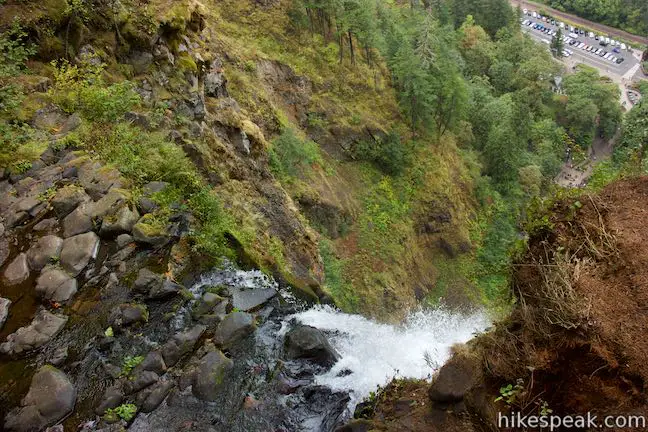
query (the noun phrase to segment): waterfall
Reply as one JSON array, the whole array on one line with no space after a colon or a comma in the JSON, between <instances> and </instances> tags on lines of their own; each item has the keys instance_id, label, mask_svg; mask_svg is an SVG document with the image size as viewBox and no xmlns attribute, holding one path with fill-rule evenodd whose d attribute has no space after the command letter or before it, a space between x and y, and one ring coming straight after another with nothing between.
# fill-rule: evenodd
<instances>
[{"instance_id":1,"label":"waterfall","mask_svg":"<svg viewBox=\"0 0 648 432\"><path fill-rule=\"evenodd\" d=\"M449 311L441 308L437 309L421 310L410 314L402 325L397 326L379 323L358 315L343 313L329 306L316 306L286 318L321 329L328 335L331 343L342 357L329 372L316 376L316 383L327 386L336 391L348 391L351 397L349 409L352 410L356 404L366 397L380 385L386 385L393 377L427 379L439 367L449 359L451 345L466 342L476 333L485 330L490 324L487 315L480 311L464 314Z\"/></svg>"}]
</instances>

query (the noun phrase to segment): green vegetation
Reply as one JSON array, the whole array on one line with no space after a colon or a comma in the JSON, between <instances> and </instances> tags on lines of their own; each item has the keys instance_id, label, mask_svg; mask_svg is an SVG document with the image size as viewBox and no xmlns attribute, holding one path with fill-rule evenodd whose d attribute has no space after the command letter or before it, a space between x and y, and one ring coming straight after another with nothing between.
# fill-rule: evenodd
<instances>
[{"instance_id":1,"label":"green vegetation","mask_svg":"<svg viewBox=\"0 0 648 432\"><path fill-rule=\"evenodd\" d=\"M130 374L130 372L144 360L144 356L126 356L123 361L122 366L122 370L121 374L126 376Z\"/></svg>"},{"instance_id":2,"label":"green vegetation","mask_svg":"<svg viewBox=\"0 0 648 432\"><path fill-rule=\"evenodd\" d=\"M286 180L305 174L315 163L323 167L323 160L320 154L319 147L312 141L299 138L293 129L289 128L285 128L282 133L272 142L272 146L269 152L270 166L274 174L281 179Z\"/></svg>"},{"instance_id":3,"label":"green vegetation","mask_svg":"<svg viewBox=\"0 0 648 432\"><path fill-rule=\"evenodd\" d=\"M17 22L18 21L14 21L12 27L7 31L0 33L0 115L12 112L21 102L23 97L22 90L19 86L10 80L23 72L25 68L24 64L28 57L35 52L34 48L25 42L27 35Z\"/></svg>"},{"instance_id":4,"label":"green vegetation","mask_svg":"<svg viewBox=\"0 0 648 432\"><path fill-rule=\"evenodd\" d=\"M137 406L131 403L127 403L119 406L113 409L108 409L105 414L105 417L109 419L116 419L117 417L123 420L128 422L128 421L132 420L137 412Z\"/></svg>"}]
</instances>

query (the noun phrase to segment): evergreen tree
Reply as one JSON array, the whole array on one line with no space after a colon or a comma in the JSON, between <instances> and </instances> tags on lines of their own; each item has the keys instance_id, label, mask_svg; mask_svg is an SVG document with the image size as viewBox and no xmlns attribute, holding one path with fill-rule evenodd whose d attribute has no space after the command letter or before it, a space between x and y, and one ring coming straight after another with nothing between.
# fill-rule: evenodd
<instances>
[{"instance_id":1,"label":"evergreen tree","mask_svg":"<svg viewBox=\"0 0 648 432\"><path fill-rule=\"evenodd\" d=\"M556 57L560 58L562 55L564 47L564 44L562 31L559 27L556 34L556 35L553 36L550 47L551 47L552 54Z\"/></svg>"}]
</instances>

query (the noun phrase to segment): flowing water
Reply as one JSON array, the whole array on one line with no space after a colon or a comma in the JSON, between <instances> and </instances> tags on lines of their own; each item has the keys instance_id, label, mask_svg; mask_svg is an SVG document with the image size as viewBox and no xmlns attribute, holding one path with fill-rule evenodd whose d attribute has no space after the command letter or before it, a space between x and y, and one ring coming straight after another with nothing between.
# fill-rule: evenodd
<instances>
[{"instance_id":1,"label":"flowing water","mask_svg":"<svg viewBox=\"0 0 648 432\"><path fill-rule=\"evenodd\" d=\"M172 430L171 425L179 419L193 418L199 425L211 425L205 431L327 431L331 431L352 417L355 406L379 386L387 384L393 377L426 379L448 359L453 344L467 341L490 324L487 316L481 312L461 314L442 309L421 310L413 313L399 326L379 323L358 315L344 313L330 306L308 305L296 300L287 290L279 290L276 283L258 271L243 271L231 267L202 276L190 289L197 299L208 286L225 285L232 295L235 306L275 292L279 293L257 312L264 320L254 334L229 351L235 365L226 380L223 393L210 409L188 396L176 396L146 418L146 424L137 420L130 430L138 431L159 430ZM302 360L286 361L283 355L284 336L293 327L302 323L322 330L341 357L329 370ZM172 326L181 329L191 325L190 306L178 312ZM253 401L253 408L245 407L244 400Z\"/></svg>"}]
</instances>

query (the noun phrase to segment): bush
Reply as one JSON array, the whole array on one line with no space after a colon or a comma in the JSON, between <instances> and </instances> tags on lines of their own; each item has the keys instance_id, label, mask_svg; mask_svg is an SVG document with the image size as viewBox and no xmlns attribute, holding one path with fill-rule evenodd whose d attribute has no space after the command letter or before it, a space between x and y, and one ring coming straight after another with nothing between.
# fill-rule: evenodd
<instances>
[{"instance_id":1,"label":"bush","mask_svg":"<svg viewBox=\"0 0 648 432\"><path fill-rule=\"evenodd\" d=\"M270 167L274 174L281 178L292 177L296 177L308 171L313 164L323 165L323 160L320 153L318 145L314 142L309 140L303 140L296 136L294 132L291 128L286 128L279 137L273 140L270 152Z\"/></svg>"},{"instance_id":2,"label":"bush","mask_svg":"<svg viewBox=\"0 0 648 432\"><path fill-rule=\"evenodd\" d=\"M0 169L9 168L14 172L23 172L31 167L31 161L37 159L47 147L47 141L43 138L39 136L37 132L26 125L6 124L0 123L0 164Z\"/></svg>"},{"instance_id":3,"label":"bush","mask_svg":"<svg viewBox=\"0 0 648 432\"><path fill-rule=\"evenodd\" d=\"M7 31L0 34L0 75L0 113L5 112L11 112L21 103L23 96L21 89L14 84L8 82L7 79L18 75L24 70L24 64L28 57L34 53L35 49L30 45L25 44L26 33L22 30L17 21L14 21L12 27Z\"/></svg>"},{"instance_id":4,"label":"bush","mask_svg":"<svg viewBox=\"0 0 648 432\"><path fill-rule=\"evenodd\" d=\"M390 132L385 138L377 138L372 141L362 141L356 144L353 150L354 156L359 159L371 162L388 175L400 175L409 164L410 159L410 155L405 145L403 145L398 134L394 132Z\"/></svg>"},{"instance_id":5,"label":"bush","mask_svg":"<svg viewBox=\"0 0 648 432\"><path fill-rule=\"evenodd\" d=\"M54 84L48 92L53 101L65 111L71 113L79 110L87 120L105 122L113 122L117 120L139 103L140 97L134 90L133 84L127 81L110 85L106 84L102 76L105 65L96 63L92 58L86 58L78 65L72 65L66 60L51 63L55 66Z\"/></svg>"}]
</instances>

